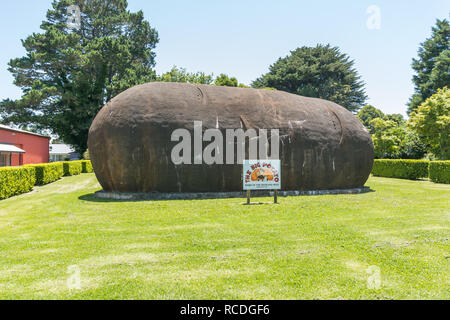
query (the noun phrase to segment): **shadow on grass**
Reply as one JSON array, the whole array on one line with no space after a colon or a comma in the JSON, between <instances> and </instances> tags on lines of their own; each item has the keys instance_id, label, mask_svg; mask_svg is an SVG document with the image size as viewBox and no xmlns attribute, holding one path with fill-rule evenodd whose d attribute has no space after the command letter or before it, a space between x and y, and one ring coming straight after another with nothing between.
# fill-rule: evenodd
<instances>
[{"instance_id":1,"label":"shadow on grass","mask_svg":"<svg viewBox=\"0 0 450 320\"><path fill-rule=\"evenodd\" d=\"M79 200L92 202L105 203L112 203L117 202L115 203L132 202L138 202L151 201L149 200L123 200L111 199L107 199L99 198L95 196L95 193L93 193L89 194L83 195L78 198Z\"/></svg>"},{"instance_id":2,"label":"shadow on grass","mask_svg":"<svg viewBox=\"0 0 450 320\"><path fill-rule=\"evenodd\" d=\"M104 199L96 197L94 193L80 196L78 199L84 201L102 203L127 203L150 202L161 202L180 201L184 201L179 199L166 199L144 200L139 200L133 199L135 200L112 199ZM248 206L252 206L275 205L279 205L280 203L275 204L272 202L255 202L248 204L245 202L243 202L239 205ZM216 199L184 199L189 201L196 200L200 201L205 200L217 200L236 199L240 198L218 198ZM247 201L243 196L242 201Z\"/></svg>"},{"instance_id":3,"label":"shadow on grass","mask_svg":"<svg viewBox=\"0 0 450 320\"><path fill-rule=\"evenodd\" d=\"M252 203L249 204L247 203L242 203L242 205L247 206L254 206L271 205L278 205L281 203L267 202L256 202Z\"/></svg>"},{"instance_id":4,"label":"shadow on grass","mask_svg":"<svg viewBox=\"0 0 450 320\"><path fill-rule=\"evenodd\" d=\"M196 200L198 201L213 200L240 199L245 200L245 197L235 197L223 198L219 197L215 198L197 198L193 199L189 198L185 199L110 199L97 197L94 192L90 194L82 195L77 199L84 201L102 203L129 203L150 202L148 203L155 202L160 202L183 201L191 201Z\"/></svg>"},{"instance_id":5,"label":"shadow on grass","mask_svg":"<svg viewBox=\"0 0 450 320\"><path fill-rule=\"evenodd\" d=\"M222 193L218 193L214 197L213 193L197 194L193 197L192 194L186 194L186 198L174 197L173 199L169 198L147 197L139 198L141 197L126 199L119 199L99 197L94 193L83 195L79 197L79 200L92 202L105 203L111 203L118 202L116 203L137 202L158 202L177 201L190 200L188 201L197 200L214 200L237 199L243 199L246 201L246 194L237 192L233 192L226 196ZM325 196L352 195L356 196L362 194L375 192L377 191L370 188L364 188L364 191L356 193L341 193L311 194L285 195L279 194L278 197L280 199L292 197L315 196ZM241 204L244 205L266 205L273 204L273 202L255 202L248 204L246 202ZM252 198L273 198L273 195L261 194L252 195Z\"/></svg>"}]
</instances>

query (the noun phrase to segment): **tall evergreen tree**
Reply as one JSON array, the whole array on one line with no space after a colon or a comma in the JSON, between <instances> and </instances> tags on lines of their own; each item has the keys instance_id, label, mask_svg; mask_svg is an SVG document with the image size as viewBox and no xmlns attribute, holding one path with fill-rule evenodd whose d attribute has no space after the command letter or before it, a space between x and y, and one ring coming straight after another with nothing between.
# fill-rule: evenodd
<instances>
[{"instance_id":1,"label":"tall evergreen tree","mask_svg":"<svg viewBox=\"0 0 450 320\"><path fill-rule=\"evenodd\" d=\"M156 76L154 71L155 57L154 49L159 40L157 33L144 18L143 11L132 13L127 10L127 0L55 0L45 19L41 25L42 32L32 34L22 42L27 53L24 57L12 59L9 64L9 70L14 76L14 83L23 90L23 97L17 101L5 100L0 103L0 113L3 123L13 123L19 125L35 124L42 128L50 129L66 142L76 147L77 151L82 152L86 150L88 131L93 119L101 107L110 99L129 87L153 80Z\"/></svg>"},{"instance_id":2,"label":"tall evergreen tree","mask_svg":"<svg viewBox=\"0 0 450 320\"><path fill-rule=\"evenodd\" d=\"M290 55L284 58L280 58L277 62L270 67L269 72L253 82L252 86L258 88L268 87L304 96L321 98L329 100L339 104L353 112L358 111L364 104L367 98L364 88L364 84L354 67L354 63L347 55L340 52L339 48L328 45L318 45L315 47L302 47L292 51Z\"/></svg>"},{"instance_id":3,"label":"tall evergreen tree","mask_svg":"<svg viewBox=\"0 0 450 320\"><path fill-rule=\"evenodd\" d=\"M450 88L450 25L448 20L437 20L436 24L432 29L432 36L423 43L421 45L418 52L418 58L413 60L412 67L415 73L413 77L413 82L415 86L415 92L409 101L408 114L413 111L427 99L437 92L437 90L446 86Z\"/></svg>"}]
</instances>

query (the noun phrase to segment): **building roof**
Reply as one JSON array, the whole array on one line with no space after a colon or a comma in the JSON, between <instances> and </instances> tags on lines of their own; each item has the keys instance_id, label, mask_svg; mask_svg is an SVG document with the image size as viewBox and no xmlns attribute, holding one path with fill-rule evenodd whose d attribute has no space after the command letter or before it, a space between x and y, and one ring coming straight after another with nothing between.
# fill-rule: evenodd
<instances>
[{"instance_id":1,"label":"building roof","mask_svg":"<svg viewBox=\"0 0 450 320\"><path fill-rule=\"evenodd\" d=\"M4 144L0 143L0 152L15 153L26 153L25 151L13 145L9 144Z\"/></svg>"},{"instance_id":2,"label":"building roof","mask_svg":"<svg viewBox=\"0 0 450 320\"><path fill-rule=\"evenodd\" d=\"M50 145L50 154L69 154L75 152L75 151L70 145L62 144L54 144Z\"/></svg>"},{"instance_id":3,"label":"building roof","mask_svg":"<svg viewBox=\"0 0 450 320\"><path fill-rule=\"evenodd\" d=\"M50 137L48 136L43 135L27 131L19 129L12 128L4 125L0 124L0 130L5 130L15 132L32 135L41 137L50 139Z\"/></svg>"}]
</instances>

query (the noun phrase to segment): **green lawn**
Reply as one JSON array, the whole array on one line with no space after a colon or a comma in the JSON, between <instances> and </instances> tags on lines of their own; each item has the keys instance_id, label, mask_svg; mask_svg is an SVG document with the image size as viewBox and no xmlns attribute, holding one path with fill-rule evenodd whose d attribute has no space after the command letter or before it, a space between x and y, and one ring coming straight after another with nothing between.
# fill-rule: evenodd
<instances>
[{"instance_id":1,"label":"green lawn","mask_svg":"<svg viewBox=\"0 0 450 320\"><path fill-rule=\"evenodd\" d=\"M243 206L244 199L140 202L97 201L91 194L100 188L93 173L63 179L48 186L37 188L31 193L0 202L0 299L286 299L449 299L450 227L450 185L435 184L427 181L412 181L372 177L367 184L376 192L358 195L320 196L280 198L280 205ZM81 289L69 289L67 279L72 279L76 268L81 272ZM368 286L368 278L373 277L377 267L382 274L379 289Z\"/></svg>"}]
</instances>

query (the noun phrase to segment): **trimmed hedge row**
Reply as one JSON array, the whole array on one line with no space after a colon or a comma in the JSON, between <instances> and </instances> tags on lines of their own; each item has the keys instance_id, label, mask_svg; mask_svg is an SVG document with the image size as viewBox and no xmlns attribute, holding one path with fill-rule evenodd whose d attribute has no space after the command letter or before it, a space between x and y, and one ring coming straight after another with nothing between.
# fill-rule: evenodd
<instances>
[{"instance_id":1,"label":"trimmed hedge row","mask_svg":"<svg viewBox=\"0 0 450 320\"><path fill-rule=\"evenodd\" d=\"M25 167L32 167L35 169L36 183L35 185L42 186L56 181L60 179L64 175L63 164L61 163L52 163L48 164L29 165Z\"/></svg>"},{"instance_id":2,"label":"trimmed hedge row","mask_svg":"<svg viewBox=\"0 0 450 320\"><path fill-rule=\"evenodd\" d=\"M64 176L69 176L78 175L82 173L82 166L81 161L65 161L67 162L62 162L63 166Z\"/></svg>"},{"instance_id":3,"label":"trimmed hedge row","mask_svg":"<svg viewBox=\"0 0 450 320\"><path fill-rule=\"evenodd\" d=\"M430 178L433 182L442 183L450 183L450 161L438 161L416 160L392 160L384 159L378 160L378 159L374 161L372 172L373 176L407 179L415 180L421 178Z\"/></svg>"},{"instance_id":4,"label":"trimmed hedge row","mask_svg":"<svg viewBox=\"0 0 450 320\"><path fill-rule=\"evenodd\" d=\"M440 183L450 184L450 161L432 161L434 162L430 162L429 169L429 177L433 182Z\"/></svg>"},{"instance_id":5,"label":"trimmed hedge row","mask_svg":"<svg viewBox=\"0 0 450 320\"><path fill-rule=\"evenodd\" d=\"M58 180L64 176L68 176L77 175L81 173L91 173L93 170L91 162L83 160L83 161L62 162L58 162L46 164L27 165L20 167L11 168L11 167L0 168L0 200L31 191L35 185L44 185Z\"/></svg>"},{"instance_id":6,"label":"trimmed hedge row","mask_svg":"<svg viewBox=\"0 0 450 320\"><path fill-rule=\"evenodd\" d=\"M83 160L81 161L82 167L82 173L92 173L93 171L93 169L91 161L87 160Z\"/></svg>"},{"instance_id":7,"label":"trimmed hedge row","mask_svg":"<svg viewBox=\"0 0 450 320\"><path fill-rule=\"evenodd\" d=\"M416 179L428 177L428 171L429 161L423 160L386 160L375 160L373 165L372 174L375 176L396 178L409 179L415 180Z\"/></svg>"},{"instance_id":8,"label":"trimmed hedge row","mask_svg":"<svg viewBox=\"0 0 450 320\"><path fill-rule=\"evenodd\" d=\"M35 173L35 169L31 167L11 168L0 168L0 199L5 199L17 195L31 191L36 181Z\"/></svg>"}]
</instances>

